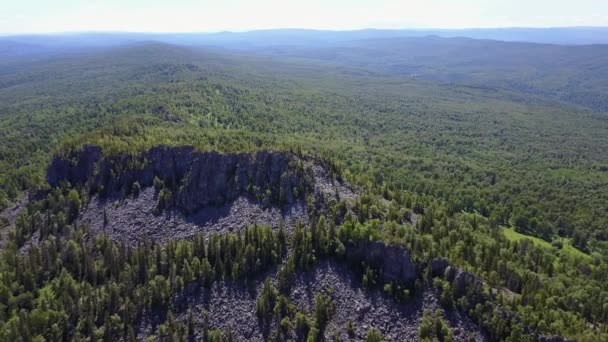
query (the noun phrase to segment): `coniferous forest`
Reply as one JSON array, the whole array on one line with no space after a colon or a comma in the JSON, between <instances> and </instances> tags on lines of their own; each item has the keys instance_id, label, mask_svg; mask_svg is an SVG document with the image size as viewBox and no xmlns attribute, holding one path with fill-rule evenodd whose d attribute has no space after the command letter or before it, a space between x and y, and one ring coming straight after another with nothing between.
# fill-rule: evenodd
<instances>
[{"instance_id":1,"label":"coniferous forest","mask_svg":"<svg viewBox=\"0 0 608 342\"><path fill-rule=\"evenodd\" d=\"M88 46L61 42L33 48L35 43L0 37L0 128L0 340L5 341L241 341L407 340L608 341L608 104L608 63L605 44L579 47L435 37L355 40L324 45L268 46L237 49L178 41L150 41L144 37L138 42ZM249 309L248 328L223 322L213 300L237 297ZM374 306L344 313L354 293L399 312L401 318L385 323ZM348 280L348 295L341 284L319 285L329 269Z\"/></svg>"}]
</instances>

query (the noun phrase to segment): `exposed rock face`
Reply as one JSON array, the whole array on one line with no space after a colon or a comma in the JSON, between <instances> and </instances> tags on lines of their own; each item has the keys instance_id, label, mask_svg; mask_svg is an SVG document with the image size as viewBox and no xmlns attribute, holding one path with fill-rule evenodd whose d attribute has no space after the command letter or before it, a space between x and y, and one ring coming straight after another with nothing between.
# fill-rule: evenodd
<instances>
[{"instance_id":1,"label":"exposed rock face","mask_svg":"<svg viewBox=\"0 0 608 342\"><path fill-rule=\"evenodd\" d=\"M405 283L412 286L417 277L417 271L416 266L411 260L410 254L401 246L393 245L389 245L375 240L374 242L362 243L356 245L348 246L346 250L346 258L352 261L362 261L369 265L381 270L384 280L388 282L396 281Z\"/></svg>"},{"instance_id":2,"label":"exposed rock face","mask_svg":"<svg viewBox=\"0 0 608 342\"><path fill-rule=\"evenodd\" d=\"M87 186L92 193L109 194L117 193L128 194L134 182L138 182L143 187L152 185L154 178L159 177L172 192L172 201L175 206L188 214L210 205L220 205L233 200L246 193L254 196L266 204L272 203L287 204L293 203L297 198L313 188L312 170L305 168L295 155L283 152L274 152L264 151L253 154L242 153L234 154L220 154L216 152L197 152L191 147L173 147L159 146L151 149L143 155L122 155L103 157L99 146L86 145L79 151L75 151L67 158L58 157L53 160L48 170L47 181L52 186L56 186L65 181L70 182L72 186Z\"/></svg>"},{"instance_id":3,"label":"exposed rock face","mask_svg":"<svg viewBox=\"0 0 608 342\"><path fill-rule=\"evenodd\" d=\"M449 265L448 259L440 257L442 258L436 258L432 260L431 261L430 265L431 271L432 276L443 276L446 269Z\"/></svg>"},{"instance_id":4,"label":"exposed rock face","mask_svg":"<svg viewBox=\"0 0 608 342\"><path fill-rule=\"evenodd\" d=\"M59 185L60 182L66 180L73 184L84 184L93 173L95 166L99 161L101 157L102 151L100 147L92 145L86 145L75 155L73 155L68 158L54 158L49 167L47 174L47 180L50 185L55 186Z\"/></svg>"},{"instance_id":5,"label":"exposed rock face","mask_svg":"<svg viewBox=\"0 0 608 342\"><path fill-rule=\"evenodd\" d=\"M282 227L289 234L298 223L308 225L310 204L314 205L317 215L327 215L330 208L339 201L351 201L356 195L355 190L348 184L333 177L331 166L313 157L302 157L293 153L264 151L252 154L243 153L225 154L214 152L197 152L191 146L179 147L157 146L139 155L121 154L104 156L99 146L88 145L65 156L55 158L49 167L46 180L52 187L68 181L71 186L88 191L89 195L78 216L79 222L87 225L91 234L107 234L110 238L132 244L145 239L163 242L175 239L186 239L200 231L221 233L238 231L253 224L266 225L276 229ZM340 224L348 209L332 214L336 224ZM164 188L169 191L160 192L153 187L156 177L163 181ZM139 184L136 193L132 193L135 181ZM313 197L312 203L303 200L309 195Z\"/></svg>"},{"instance_id":6,"label":"exposed rock face","mask_svg":"<svg viewBox=\"0 0 608 342\"><path fill-rule=\"evenodd\" d=\"M265 200L284 203L294 203L294 192L301 184L294 170L289 169L289 156L280 153L260 152L252 156L247 154L234 154L222 155L215 153L203 153L195 155L190 169L183 182L183 186L177 198L178 206L188 213L195 212L198 208L221 203L234 199L252 187L271 192L268 197L264 192ZM259 196L259 190L253 190Z\"/></svg>"},{"instance_id":7,"label":"exposed rock face","mask_svg":"<svg viewBox=\"0 0 608 342\"><path fill-rule=\"evenodd\" d=\"M483 280L476 275L459 268L455 268L449 265L445 270L446 279L452 282L454 293L456 296L460 296L465 295L467 290L471 292L481 293L483 288Z\"/></svg>"}]
</instances>

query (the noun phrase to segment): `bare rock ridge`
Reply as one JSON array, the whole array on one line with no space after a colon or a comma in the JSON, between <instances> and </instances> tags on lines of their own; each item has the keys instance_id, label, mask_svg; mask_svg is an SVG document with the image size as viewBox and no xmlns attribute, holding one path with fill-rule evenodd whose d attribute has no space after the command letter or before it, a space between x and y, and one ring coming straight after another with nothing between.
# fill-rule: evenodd
<instances>
[{"instance_id":1,"label":"bare rock ridge","mask_svg":"<svg viewBox=\"0 0 608 342\"><path fill-rule=\"evenodd\" d=\"M77 219L88 226L91 233L108 235L112 239L134 244L143 239L151 239L161 242L177 239L187 239L199 231L221 233L238 231L255 224L276 228L282 227L289 233L300 223L306 226L309 222L309 211L313 209L315 216L326 215L333 205L342 202L339 210L332 215L337 225L346 213L346 204L356 196L356 190L338 177L334 166L325 160L310 156L303 156L290 152L262 151L255 153L224 153L195 151L193 147L178 147L158 146L140 154L104 154L99 146L86 145L52 159L47 171L47 181L52 188L63 184L77 189L86 196Z\"/></svg>"},{"instance_id":2,"label":"bare rock ridge","mask_svg":"<svg viewBox=\"0 0 608 342\"><path fill-rule=\"evenodd\" d=\"M71 152L69 156L54 158L47 172L47 181L52 186L57 186L63 182L69 182L72 186L79 187L85 186L93 193L98 193L102 195L129 194L135 181L142 187L151 186L156 176L171 190L171 204L189 215L204 207L222 204L235 199L244 194L252 195L265 204L290 204L313 189L312 170L304 166L300 159L292 153L263 151L252 154L244 153L234 153L222 154L215 152L196 152L192 146L178 147L157 146L140 155L125 154L109 156L103 156L100 146L86 145L82 149Z\"/></svg>"}]
</instances>

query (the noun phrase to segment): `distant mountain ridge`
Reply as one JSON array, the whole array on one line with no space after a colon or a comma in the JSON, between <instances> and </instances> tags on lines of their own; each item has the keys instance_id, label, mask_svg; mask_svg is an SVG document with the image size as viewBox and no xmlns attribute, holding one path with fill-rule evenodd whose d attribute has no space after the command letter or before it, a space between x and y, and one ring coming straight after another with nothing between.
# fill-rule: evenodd
<instances>
[{"instance_id":1,"label":"distant mountain ridge","mask_svg":"<svg viewBox=\"0 0 608 342\"><path fill-rule=\"evenodd\" d=\"M436 36L446 38L460 37L476 39L486 39L504 41L540 43L570 45L608 44L608 27L563 27L561 28L491 28L469 29L367 29L344 31L302 29L281 29L257 30L241 32L189 33L142 33L120 32L94 32L43 34L11 35L0 35L0 39L46 46L99 46L123 44L143 40L156 40L175 44L198 45L216 45L233 48L245 48L257 46L287 45L330 44L352 40L403 37L415 37Z\"/></svg>"},{"instance_id":2,"label":"distant mountain ridge","mask_svg":"<svg viewBox=\"0 0 608 342\"><path fill-rule=\"evenodd\" d=\"M239 32L164 34L128 33L71 33L51 35L25 35L0 38L0 74L25 61L44 60L53 55L83 53L92 50L123 46L127 47L153 42L172 45L175 50L193 47L204 47L208 52L213 51L268 57L326 64L336 67L356 68L372 72L408 78L414 77L437 82L506 89L547 98L601 112L608 111L608 45L608 28L513 29L435 30L384 30L330 31L291 29ZM607 44L583 44L601 42Z\"/></svg>"}]
</instances>

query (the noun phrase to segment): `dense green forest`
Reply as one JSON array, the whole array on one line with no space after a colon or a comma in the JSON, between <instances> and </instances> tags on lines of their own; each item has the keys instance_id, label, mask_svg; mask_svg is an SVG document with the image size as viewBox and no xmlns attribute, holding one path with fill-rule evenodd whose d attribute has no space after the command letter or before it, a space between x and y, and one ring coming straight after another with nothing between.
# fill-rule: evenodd
<instances>
[{"instance_id":1,"label":"dense green forest","mask_svg":"<svg viewBox=\"0 0 608 342\"><path fill-rule=\"evenodd\" d=\"M260 274L275 265L285 273L277 289L266 283L257 304L259 320L279 320L281 329L271 333L278 339L291 333L315 342L332 312L331 299L319 292L313 312L296 312L282 296L291 272L312 267L318 258L342 258L343 246L354 241L385 240L405 246L422 265L439 256L482 277L489 286L506 289L496 302L524 320L519 322L500 317L474 293L456 294L448 281L428 275L418 282L430 282L442 291L442 305L464 311L496 338L518 341L534 338L523 327L580 340L608 339L608 211L607 116L594 104L565 104L541 93L535 95L512 88L438 83L371 68L296 57L283 58L153 43L144 43L109 49L92 49L38 58L0 60L0 207L8 207L27 191L48 190L44 177L51 158L90 143L100 144L105 154L142 152L155 145L193 145L198 149L224 152L291 149L303 154L320 155L338 165L340 175L364 191L353 207L358 219L348 218L340 225L324 224L325 218L299 230L289 238L266 227L251 227L243 233L172 242L165 248L148 241L133 249L101 236L91 245L85 243L86 228L72 224L83 196L77 190L55 189L20 215L0 259L0 328L3 339L68 339L94 335L110 341L121 335L135 338L135 326L144 310L158 310L166 320L159 327L158 336L188 337L189 323L174 321L168 299L194 279L208 285L219 279L241 279ZM420 338L449 340L440 313L425 313ZM207 340L229 339L230 332L210 330L204 333ZM40 242L22 252L18 251L36 231ZM405 213L415 213L421 218L413 226L401 219ZM374 287L374 271L362 269L361 273ZM387 288L399 300L407 300L407 294ZM368 341L382 340L376 331L369 330Z\"/></svg>"},{"instance_id":2,"label":"dense green forest","mask_svg":"<svg viewBox=\"0 0 608 342\"><path fill-rule=\"evenodd\" d=\"M358 219L347 216L343 224L335 225L336 218L343 214L343 202L334 204L329 217L320 216L307 227L299 225L290 237L281 229L274 231L267 227L254 226L235 234L212 235L206 240L203 234L196 234L191 241L170 241L166 246L145 239L132 248L101 235L89 242L86 226L77 225L74 220L86 196L84 189L56 188L43 199L30 204L18 217L15 231L5 245L0 265L3 277L0 285L2 322L0 332L3 339L38 339L42 337L51 340L82 339L87 336L110 341L120 336L136 339L138 325L144 314L152 315L164 322L157 326L156 336L163 340L183 340L194 333L189 323L174 319L172 299L194 281L208 288L215 281L227 280L248 282L275 265L279 267L276 288L266 281L257 299L256 308L260 324L270 327L273 320L280 322L278 330L268 332L268 339L281 340L294 334L309 341L321 338L325 324L334 311L329 294L317 294L313 312L303 312L289 302L288 294L297 271L310 271L320 259L332 258L342 262L351 246L372 241L384 241L404 246L421 265L440 255L482 276L488 282L481 287L459 289L457 285L427 271L413 284L385 283L378 270L346 258L361 275L363 287L381 287L397 301L406 302L429 282L440 289L442 305L449 310L461 310L483 327L493 339L515 341L533 340L536 332L592 341L606 338L608 308L606 304L607 266L605 262L572 253L557 254L554 249L537 245L527 239L513 241L477 214L453 214L438 201L404 192L374 187L355 201L353 209ZM439 314L425 313L420 328L420 338L446 337L451 334ZM215 331L208 327L203 329L203 339L213 341L216 333L230 341L230 332ZM414 225L405 223L404 218L416 213L423 218ZM490 287L503 289L499 296L489 296ZM36 244L27 243L37 233ZM493 305L500 305L504 311L497 311ZM314 206L308 209L314 218Z\"/></svg>"},{"instance_id":3,"label":"dense green forest","mask_svg":"<svg viewBox=\"0 0 608 342\"><path fill-rule=\"evenodd\" d=\"M460 86L450 86L373 74L355 69L328 69L312 64L293 64L189 49L158 44L151 44L28 64L10 65L17 70L3 77L4 82L14 85L2 88L0 113L2 129L2 198L5 205L27 187L44 185L43 175L51 154L58 148L93 142L107 147L108 152L128 149L141 151L155 144L194 144L202 149L245 150L285 146L297 147L337 157L358 183L381 183L444 199L452 212L478 212L497 226L513 226L520 232L536 236L550 242L561 237L571 238L573 244L586 253L605 251L608 237L605 207L608 163L604 151L608 143L605 131L608 123L603 114L552 103L544 99L507 91Z\"/></svg>"},{"instance_id":4,"label":"dense green forest","mask_svg":"<svg viewBox=\"0 0 608 342\"><path fill-rule=\"evenodd\" d=\"M279 46L268 50L260 49L259 53L272 56L287 57L346 66L354 66L388 74L399 75L410 78L418 78L452 84L464 84L486 88L495 88L515 90L522 93L541 96L603 112L608 110L605 94L608 89L608 70L606 66L608 49L607 45L589 45L581 46L520 43L462 38L443 39L438 37L410 38L391 38L367 39L344 42L329 46L308 46L298 49Z\"/></svg>"}]
</instances>

